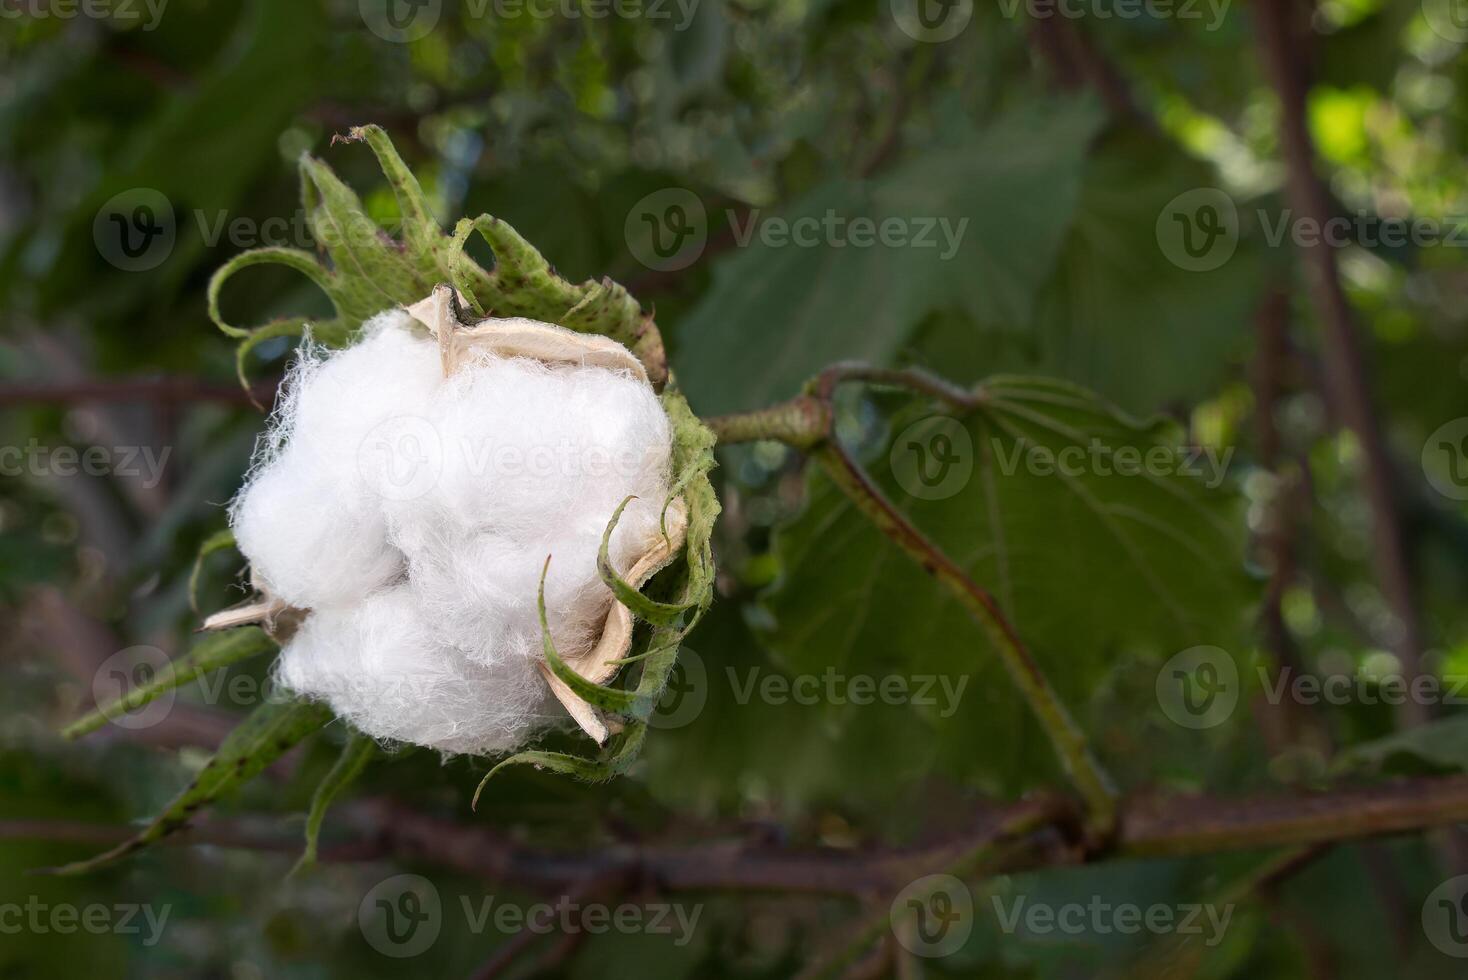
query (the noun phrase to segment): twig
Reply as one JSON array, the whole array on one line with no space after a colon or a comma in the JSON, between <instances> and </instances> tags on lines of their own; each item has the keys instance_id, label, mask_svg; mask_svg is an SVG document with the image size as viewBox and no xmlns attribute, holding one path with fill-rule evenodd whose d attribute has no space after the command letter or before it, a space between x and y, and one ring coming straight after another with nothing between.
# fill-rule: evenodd
<instances>
[{"instance_id":1,"label":"twig","mask_svg":"<svg viewBox=\"0 0 1468 980\"><path fill-rule=\"evenodd\" d=\"M882 896L878 896L877 909L864 917L826 954L811 964L798 975L797 980L816 980L849 975L849 969L861 963L862 954L869 951L889 929L897 929L899 924L891 920L891 912ZM1016 838L1044 828L1043 813L1018 813L1015 818L999 824L988 836L978 840L970 851L949 867L916 869L915 877L939 871L967 879L986 876L989 867L1001 867L1016 844ZM922 905L931 896L916 896Z\"/></svg>"},{"instance_id":2,"label":"twig","mask_svg":"<svg viewBox=\"0 0 1468 980\"><path fill-rule=\"evenodd\" d=\"M472 980L493 980L506 974L540 935L535 930L524 929L495 950L491 956L472 976ZM625 875L615 874L593 875L575 884L566 894L567 901L576 906L593 897L619 893L628 881ZM586 934L583 929L570 932L551 951L552 958L565 958ZM551 964L541 962L540 971Z\"/></svg>"},{"instance_id":3,"label":"twig","mask_svg":"<svg viewBox=\"0 0 1468 980\"><path fill-rule=\"evenodd\" d=\"M1296 522L1307 510L1298 478L1282 463L1286 455L1277 422L1278 405L1286 390L1285 374L1289 355L1289 296L1283 289L1274 289L1268 294L1256 315L1256 352L1251 372L1257 450L1260 467L1274 476L1274 488L1255 539L1270 577L1260 611L1260 629L1275 681L1287 683L1290 675L1304 675L1305 667L1283 612L1284 595L1296 580ZM1261 699L1260 719L1271 721L1263 735L1275 754L1303 741L1326 757L1331 754L1331 741L1322 719L1294 699L1284 699L1274 706Z\"/></svg>"},{"instance_id":4,"label":"twig","mask_svg":"<svg viewBox=\"0 0 1468 980\"><path fill-rule=\"evenodd\" d=\"M1394 647L1408 680L1422 674L1423 635L1415 602L1409 561L1392 479L1394 468L1376 416L1351 309L1342 286L1334 249L1324 241L1299 246L1310 277L1311 295L1323 333L1323 361L1325 380L1336 415L1359 441L1363 460L1361 476L1372 515L1376 572L1383 593L1397 621L1399 634ZM1308 8L1283 0L1262 0L1254 9L1261 57L1281 102L1280 138L1287 167L1289 196L1298 220L1325 223L1330 216L1329 192L1315 169L1315 152L1307 121L1308 84L1302 68L1304 40L1299 17L1308 15ZM1429 706L1408 698L1401 708L1401 719L1411 726L1429 719Z\"/></svg>"},{"instance_id":5,"label":"twig","mask_svg":"<svg viewBox=\"0 0 1468 980\"><path fill-rule=\"evenodd\" d=\"M1096 47L1076 20L1067 17L1051 16L1032 19L1030 27L1031 43L1047 63L1062 88L1073 91L1088 85L1097 93L1115 117L1134 121L1152 129L1155 123L1139 107L1124 76Z\"/></svg>"},{"instance_id":6,"label":"twig","mask_svg":"<svg viewBox=\"0 0 1468 980\"><path fill-rule=\"evenodd\" d=\"M817 378L813 387L823 399L829 401L840 384L851 382L860 382L878 386L901 388L932 398L960 411L971 411L983 405L985 400L982 389L970 390L920 368L889 369L874 367L860 362L842 362L824 369Z\"/></svg>"},{"instance_id":7,"label":"twig","mask_svg":"<svg viewBox=\"0 0 1468 980\"><path fill-rule=\"evenodd\" d=\"M1022 801L986 816L964 837L924 848L896 850L800 849L711 838L680 845L616 845L600 850L565 852L524 848L496 830L440 819L388 801L369 801L343 811L346 818L355 814L365 832L360 839L322 849L323 862L349 862L378 860L419 861L492 880L545 889L568 889L599 875L628 875L671 892L769 892L860 896L888 892L930 872L953 868L1017 821L1032 821L1033 829L984 872L1002 873L1128 858L1193 856L1349 841L1443 826L1468 820L1468 775L1408 779L1372 786L1227 799L1213 796L1151 796L1126 799L1120 808L1117 834L1110 846L1068 839L1056 830L1076 816L1063 799L1046 796ZM161 846L196 843L265 851L290 851L299 843L279 830L279 820L211 820ZM135 832L128 827L49 821L0 821L0 840L44 840L95 844L124 839Z\"/></svg>"},{"instance_id":8,"label":"twig","mask_svg":"<svg viewBox=\"0 0 1468 980\"><path fill-rule=\"evenodd\" d=\"M215 384L188 377L161 377L108 381L102 380L56 383L0 384L0 407L34 404L50 404L65 405L90 402L139 402L155 404L213 402L249 406L253 398L266 405L274 398L279 381L260 382L247 390L236 384Z\"/></svg>"}]
</instances>

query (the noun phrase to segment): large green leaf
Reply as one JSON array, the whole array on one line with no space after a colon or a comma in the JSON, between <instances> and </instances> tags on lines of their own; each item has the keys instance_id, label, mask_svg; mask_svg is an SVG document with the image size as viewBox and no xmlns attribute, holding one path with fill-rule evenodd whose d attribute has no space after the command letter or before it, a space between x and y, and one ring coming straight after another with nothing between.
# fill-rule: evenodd
<instances>
[{"instance_id":1,"label":"large green leaf","mask_svg":"<svg viewBox=\"0 0 1468 980\"><path fill-rule=\"evenodd\" d=\"M1062 252L1054 276L1041 291L1031 332L1039 355L1038 370L1090 386L1112 401L1134 411L1151 413L1174 401L1191 402L1216 388L1232 369L1252 337L1252 323L1267 282L1256 253L1243 244L1218 268L1196 272L1173 263L1158 244L1157 222L1174 199L1210 184L1206 171L1150 136L1128 135L1098 152L1088 170L1076 222Z\"/></svg>"},{"instance_id":2,"label":"large green leaf","mask_svg":"<svg viewBox=\"0 0 1468 980\"><path fill-rule=\"evenodd\" d=\"M757 225L746 243L716 265L715 283L679 328L679 373L701 413L758 407L794 393L806 378L830 362L848 359L888 362L928 311L958 306L985 323L1023 323L1032 316L1034 294L1051 270L1078 201L1086 152L1100 119L1090 102L1057 102L1028 106L976 133L961 134L872 181L837 180L820 186L769 220L784 222L869 219L878 225L894 219L910 230L912 245L889 247L852 245L843 230L819 231L812 246L764 241ZM940 223L945 221L952 235L946 241ZM934 245L917 247L931 236Z\"/></svg>"},{"instance_id":3,"label":"large green leaf","mask_svg":"<svg viewBox=\"0 0 1468 980\"><path fill-rule=\"evenodd\" d=\"M1268 281L1249 232L1248 208L1236 205L1243 228L1235 250L1218 268L1197 271L1176 265L1159 245L1157 225L1174 200L1188 201L1216 181L1203 167L1151 134L1116 133L1095 150L1089 163L1074 220L1052 272L1038 290L1031 317L1006 323L954 312L931 320L914 345L912 359L930 365L949 378L969 382L1001 370L1052 375L1082 384L1131 411L1153 412L1175 403L1193 404L1231 376L1252 337L1253 319ZM1219 256L1228 243L1218 242Z\"/></svg>"},{"instance_id":4,"label":"large green leaf","mask_svg":"<svg viewBox=\"0 0 1468 980\"><path fill-rule=\"evenodd\" d=\"M1083 389L1059 382L1000 377L985 383L986 404L962 423L940 416L899 419L895 453L884 447L870 463L873 477L929 536L990 592L1068 701L1080 708L1110 665L1124 654L1156 658L1196 645L1234 646L1247 625L1248 581L1243 569L1244 529L1236 499L1211 468L1207 481L1184 472L1202 462L1181 451L1175 427L1126 419ZM952 596L873 528L819 472L810 478L808 505L774 538L781 576L763 598L766 640L791 672L910 677L933 674L970 681L954 723L985 742L946 737L955 748L966 741L980 769L1026 771L1017 748L1023 711L979 630ZM893 470L903 468L909 488L915 471L902 459L920 446L944 449L940 437L973 468L965 480L960 461L952 484L937 484L943 499L919 499L905 489ZM1153 462L1135 475L1119 475L1115 453L1123 448ZM1065 451L1066 472L1052 472L1044 461Z\"/></svg>"}]
</instances>

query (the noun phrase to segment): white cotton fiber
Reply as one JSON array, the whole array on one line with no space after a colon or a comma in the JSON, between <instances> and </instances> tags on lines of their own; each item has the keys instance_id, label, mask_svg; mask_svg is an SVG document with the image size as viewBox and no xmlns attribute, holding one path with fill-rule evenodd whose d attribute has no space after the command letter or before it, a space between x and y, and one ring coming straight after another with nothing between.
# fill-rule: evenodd
<instances>
[{"instance_id":1,"label":"white cotton fiber","mask_svg":"<svg viewBox=\"0 0 1468 980\"><path fill-rule=\"evenodd\" d=\"M569 519L598 523L598 536L619 502L629 494L647 497L663 489L669 442L667 417L645 383L626 375L594 367L553 367L522 358L503 359L480 356L441 387L434 397L434 417L445 440L442 476L421 503L445 510L445 517L456 525L534 535L562 528Z\"/></svg>"},{"instance_id":2,"label":"white cotton fiber","mask_svg":"<svg viewBox=\"0 0 1468 980\"><path fill-rule=\"evenodd\" d=\"M553 557L545 584L548 618L557 648L570 656L590 648L600 635L612 600L595 567L602 534L619 503L634 495L610 543L613 563L624 574L657 540L668 480L671 437L667 417L648 383L626 371L473 352L445 379L438 344L399 310L372 320L357 346L333 354L305 345L246 486L230 509L236 537L264 590L311 613L280 655L280 682L298 694L321 699L368 735L459 753L497 753L522 742L538 728L565 717L537 670L542 657L537 591L544 561Z\"/></svg>"},{"instance_id":3,"label":"white cotton fiber","mask_svg":"<svg viewBox=\"0 0 1468 980\"><path fill-rule=\"evenodd\" d=\"M231 508L232 524L242 552L249 557L258 580L273 595L303 609L354 600L401 577L404 569L403 557L388 546L386 517L362 467L364 442L389 419L399 415L420 416L443 377L435 345L410 333L406 313L386 313L367 323L361 343L335 355L305 344L289 377L266 439L262 441L250 480Z\"/></svg>"},{"instance_id":4,"label":"white cotton fiber","mask_svg":"<svg viewBox=\"0 0 1468 980\"><path fill-rule=\"evenodd\" d=\"M492 671L469 663L453 649L435 642L418 602L405 585L372 594L357 605L314 610L282 654L276 677L287 689L327 701L339 716L373 738L428 746L448 753L485 754L507 751L525 739L535 728L553 720L559 710L530 658L521 658Z\"/></svg>"}]
</instances>

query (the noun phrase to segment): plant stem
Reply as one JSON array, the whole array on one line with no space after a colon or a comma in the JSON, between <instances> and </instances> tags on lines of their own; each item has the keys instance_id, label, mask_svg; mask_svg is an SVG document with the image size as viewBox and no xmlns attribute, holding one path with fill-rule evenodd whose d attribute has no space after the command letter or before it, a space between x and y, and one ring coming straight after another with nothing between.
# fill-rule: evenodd
<instances>
[{"instance_id":1,"label":"plant stem","mask_svg":"<svg viewBox=\"0 0 1468 980\"><path fill-rule=\"evenodd\" d=\"M1017 860L1026 849L1025 837L1043 829L1053 817L1041 807L1018 811L997 821L990 835L976 837L972 844L946 867L916 866L910 875L915 881L939 872L966 881L988 877L993 869L1001 868ZM884 901L878 901L875 912L859 920L855 928L848 930L838 945L804 969L794 980L815 980L848 975L844 972L889 931L907 928L912 920L909 914L898 919ZM913 895L921 906L927 904L935 892L931 891Z\"/></svg>"},{"instance_id":2,"label":"plant stem","mask_svg":"<svg viewBox=\"0 0 1468 980\"><path fill-rule=\"evenodd\" d=\"M323 862L399 861L421 862L471 875L537 889L565 889L596 875L623 873L671 893L715 891L837 895L888 895L920 875L950 869L1005 834L1012 844L967 873L995 874L1125 859L1192 856L1344 842L1445 826L1468 819L1468 775L1408 779L1370 786L1234 798L1207 796L1133 797L1124 802L1115 840L1109 847L1077 845L1055 829L1070 822L1064 799L1036 796L988 813L961 837L916 850L816 848L736 840L723 833L670 844L616 844L581 850L540 850L516 843L497 830L423 814L402 803L380 798L342 807L342 823L356 833L322 851ZM295 855L300 846L298 835L281 835L275 821L212 819L161 843L197 844ZM0 840L106 843L128 839L136 828L51 819L0 821Z\"/></svg>"},{"instance_id":3,"label":"plant stem","mask_svg":"<svg viewBox=\"0 0 1468 980\"><path fill-rule=\"evenodd\" d=\"M1397 635L1393 648L1409 681L1422 675L1423 632L1394 480L1394 464L1372 402L1369 379L1353 311L1341 281L1335 248L1319 242L1300 248L1321 333L1321 349L1328 399L1338 422L1353 433L1361 448L1360 480L1370 510L1374 546L1372 552L1380 589L1394 616ZM1328 187L1316 169L1316 154L1308 123L1309 81L1305 74L1309 8L1284 0L1263 0L1253 11L1263 65L1278 93L1280 105L1279 140L1285 160L1290 203L1301 221L1326 222L1333 214ZM1428 720L1432 711L1418 699L1409 699L1399 708L1400 727L1412 727Z\"/></svg>"},{"instance_id":4,"label":"plant stem","mask_svg":"<svg viewBox=\"0 0 1468 980\"><path fill-rule=\"evenodd\" d=\"M42 404L68 405L91 402L130 402L160 404L219 402L244 406L258 402L269 403L274 397L279 380L261 381L248 390L236 384L216 384L191 377L158 377L113 380L106 379L60 382L20 383L0 385L0 407Z\"/></svg>"},{"instance_id":5,"label":"plant stem","mask_svg":"<svg viewBox=\"0 0 1468 980\"><path fill-rule=\"evenodd\" d=\"M799 450L807 450L824 440L830 427L830 407L827 401L811 396L802 396L765 409L722 416L704 420L706 425L714 432L720 444L744 443L765 440L779 441Z\"/></svg>"},{"instance_id":6,"label":"plant stem","mask_svg":"<svg viewBox=\"0 0 1468 980\"><path fill-rule=\"evenodd\" d=\"M1104 839L1115 826L1117 792L1111 780L1092 753L1086 737L992 597L905 517L842 446L832 439L816 448L810 455L873 524L954 595L984 629L1004 665L1054 747L1068 776L1087 804L1090 830Z\"/></svg>"}]
</instances>

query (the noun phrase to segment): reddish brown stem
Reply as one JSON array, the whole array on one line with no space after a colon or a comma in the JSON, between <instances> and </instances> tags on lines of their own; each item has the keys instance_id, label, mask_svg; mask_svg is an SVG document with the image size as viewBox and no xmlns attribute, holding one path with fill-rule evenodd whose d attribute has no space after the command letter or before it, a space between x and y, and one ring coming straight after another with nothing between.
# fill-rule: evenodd
<instances>
[{"instance_id":1,"label":"reddish brown stem","mask_svg":"<svg viewBox=\"0 0 1468 980\"><path fill-rule=\"evenodd\" d=\"M1423 636L1415 601L1408 553L1393 481L1394 467L1375 412L1352 311L1342 286L1335 249L1323 239L1299 248L1309 279L1310 293L1322 334L1322 356L1329 401L1337 417L1359 443L1362 459L1360 478L1371 513L1378 583L1393 613L1399 633L1393 646L1406 676L1413 679L1422 673ZM1307 119L1308 82L1304 70L1310 6L1283 0L1261 0L1254 8L1262 61L1278 93L1281 107L1280 140L1287 168L1289 198L1296 219L1324 225L1331 216L1330 195L1316 168L1314 148ZM1415 725L1428 719L1428 706L1409 698L1400 710L1403 723Z\"/></svg>"},{"instance_id":2,"label":"reddish brown stem","mask_svg":"<svg viewBox=\"0 0 1468 980\"><path fill-rule=\"evenodd\" d=\"M247 390L236 384L213 384L192 378L176 377L111 380L91 380L63 383L10 384L0 385L0 407L39 404L67 405L90 402L132 402L162 404L217 402L235 405L253 405L252 399L268 405L274 397L278 381L261 382Z\"/></svg>"},{"instance_id":3,"label":"reddish brown stem","mask_svg":"<svg viewBox=\"0 0 1468 980\"><path fill-rule=\"evenodd\" d=\"M365 831L357 841L323 849L323 861L418 860L484 878L539 889L565 890L590 880L622 875L674 892L746 891L847 895L883 894L931 871L953 868L1015 823L1032 821L1038 828L1005 848L1002 865L985 869L996 873L1126 858L1199 855L1348 841L1422 830L1468 820L1468 775L1403 780L1380 785L1227 799L1211 796L1151 796L1123 801L1116 838L1109 846L1078 841L1065 831L1078 817L1062 798L1037 797L988 813L967 835L930 847L900 850L798 849L714 838L675 845L619 845L600 850L557 852L524 848L493 829L446 821L391 802L376 800L342 812ZM211 821L169 843L200 843L267 851L292 851L299 842L279 832L278 821ZM0 839L68 841L95 844L124 839L134 832L128 828L59 821L0 821Z\"/></svg>"}]
</instances>

